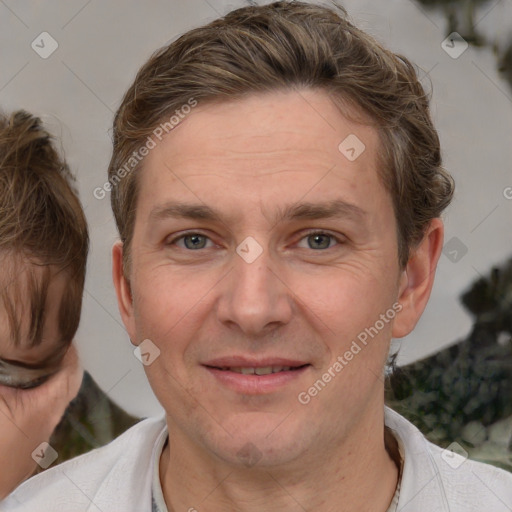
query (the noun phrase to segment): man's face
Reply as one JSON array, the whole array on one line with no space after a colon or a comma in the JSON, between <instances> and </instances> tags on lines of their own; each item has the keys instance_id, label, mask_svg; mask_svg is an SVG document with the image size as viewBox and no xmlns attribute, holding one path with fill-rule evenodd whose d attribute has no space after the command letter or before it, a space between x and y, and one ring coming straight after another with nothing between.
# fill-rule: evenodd
<instances>
[{"instance_id":1,"label":"man's face","mask_svg":"<svg viewBox=\"0 0 512 512\"><path fill-rule=\"evenodd\" d=\"M146 369L152 387L166 411L170 429L189 442L234 463L253 458L270 465L289 462L309 452L322 450L350 435L366 419L382 412L382 370L387 357L393 321L389 311L397 300L399 276L396 228L392 200L379 179L377 169L378 138L375 129L350 122L341 115L324 92L307 91L256 95L239 101L198 107L147 156L141 176L132 249L131 289L133 300L132 316L126 322L132 340L137 344L149 338L161 353ZM358 157L348 146L344 154L337 148L348 135L356 135L366 148ZM352 345L362 332L367 332L367 344ZM182 205L194 206L185 217L176 214ZM270 375L247 375L256 366L258 373L277 372ZM321 210L337 205L331 216Z\"/></svg>"}]
</instances>

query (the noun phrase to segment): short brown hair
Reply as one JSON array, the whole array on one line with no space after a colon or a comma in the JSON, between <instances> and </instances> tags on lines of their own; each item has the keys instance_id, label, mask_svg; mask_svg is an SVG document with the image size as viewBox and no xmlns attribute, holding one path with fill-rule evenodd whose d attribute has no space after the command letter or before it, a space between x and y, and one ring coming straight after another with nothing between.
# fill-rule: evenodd
<instances>
[{"instance_id":1,"label":"short brown hair","mask_svg":"<svg viewBox=\"0 0 512 512\"><path fill-rule=\"evenodd\" d=\"M430 117L429 100L412 65L405 57L392 53L347 20L347 12L341 7L331 8L300 2L280 1L265 5L240 8L202 27L191 30L169 45L157 51L140 70L132 86L128 89L114 119L113 134L113 153L109 167L109 181L112 185L111 202L120 236L125 246L124 263L129 264L130 246L134 227L138 188L137 177L144 162L138 163L121 181L117 173L143 144L162 120L194 98L197 102L228 101L253 93L306 88L325 91L341 107L356 106L377 129L380 137L379 171L382 182L392 196L398 232L399 263L403 268L409 259L410 249L421 240L430 221L439 216L452 199L454 186L452 178L442 167L439 139Z\"/></svg>"},{"instance_id":2,"label":"short brown hair","mask_svg":"<svg viewBox=\"0 0 512 512\"><path fill-rule=\"evenodd\" d=\"M74 184L74 180L65 161L58 154L51 136L42 126L40 119L24 111L17 111L10 115L0 115L0 253L2 264L0 295L6 310L14 343L20 345L20 305L23 295L28 292L30 305L29 339L24 341L27 347L38 345L42 339L42 330L46 314L45 307L48 287L55 272L49 267L65 272L67 277L64 295L61 299L59 313L59 331L63 347L71 342L79 325L89 242L87 223ZM33 272L36 267L43 267L41 272Z\"/></svg>"}]
</instances>

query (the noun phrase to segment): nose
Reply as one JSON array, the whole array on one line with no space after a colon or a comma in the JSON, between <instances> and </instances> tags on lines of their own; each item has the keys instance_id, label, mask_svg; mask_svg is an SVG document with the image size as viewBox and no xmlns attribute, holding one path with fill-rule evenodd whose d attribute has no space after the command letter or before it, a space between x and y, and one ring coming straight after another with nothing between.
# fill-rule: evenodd
<instances>
[{"instance_id":1,"label":"nose","mask_svg":"<svg viewBox=\"0 0 512 512\"><path fill-rule=\"evenodd\" d=\"M223 281L221 295L218 302L217 313L219 321L232 327L236 325L243 333L249 336L262 336L279 327L290 322L293 310L293 294L285 283L284 276L279 273L277 265L271 265L268 251L264 250L255 261L249 262L235 252L233 260L233 268Z\"/></svg>"}]
</instances>

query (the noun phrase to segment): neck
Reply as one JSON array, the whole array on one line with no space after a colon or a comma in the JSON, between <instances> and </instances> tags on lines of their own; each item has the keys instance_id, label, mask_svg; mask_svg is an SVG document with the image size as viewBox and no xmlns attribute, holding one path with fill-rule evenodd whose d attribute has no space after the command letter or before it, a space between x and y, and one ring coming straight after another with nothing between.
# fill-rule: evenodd
<instances>
[{"instance_id":1,"label":"neck","mask_svg":"<svg viewBox=\"0 0 512 512\"><path fill-rule=\"evenodd\" d=\"M372 421L365 425L359 425L341 442L334 444L330 443L321 450L307 450L314 455L283 466L254 467L250 468L230 465L207 453L182 434L178 428L169 422L169 440L160 458L160 476L164 497L170 512L181 510L211 512L220 510L249 512L265 510L269 512L313 510L320 512L386 512L394 495L398 479L398 468L393 454L397 453L394 438L385 434L383 408L371 414Z\"/></svg>"}]
</instances>

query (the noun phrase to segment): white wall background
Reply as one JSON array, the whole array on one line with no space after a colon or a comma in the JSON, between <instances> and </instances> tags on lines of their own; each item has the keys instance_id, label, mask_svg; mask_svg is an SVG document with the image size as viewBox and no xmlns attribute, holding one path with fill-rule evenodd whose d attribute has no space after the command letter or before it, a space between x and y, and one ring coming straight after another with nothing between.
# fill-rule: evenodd
<instances>
[{"instance_id":1,"label":"white wall background","mask_svg":"<svg viewBox=\"0 0 512 512\"><path fill-rule=\"evenodd\" d=\"M79 180L81 197L90 226L92 243L81 326L77 338L83 364L111 397L131 412L142 415L157 413L160 408L150 389L120 320L110 274L110 249L117 236L108 198L97 200L92 191L104 183L110 154L110 128L113 114L136 72L153 51L188 29L207 22L245 3L220 0L156 0L146 1L56 0L52 2L0 0L0 107L6 111L23 108L40 116L55 135L61 139L64 152ZM418 327L412 335L402 341L400 362L405 363L426 356L466 335L471 325L470 319L459 305L458 297L470 282L512 254L512 200L505 197L503 191L512 184L512 91L497 71L496 60L490 48L470 48L457 59L451 58L440 46L447 33L445 20L440 12L426 12L413 0L348 0L343 3L356 23L395 51L404 54L420 67L424 85L433 84L433 112L444 150L445 165L457 180L456 197L446 216L446 241L455 236L467 247L467 254L455 263L442 255L431 301ZM491 0L476 12L477 30L492 40L503 41L512 33L512 0ZM48 32L58 44L57 50L46 59L41 58L30 45L43 32Z\"/></svg>"}]
</instances>

